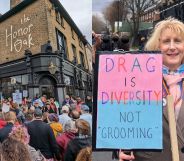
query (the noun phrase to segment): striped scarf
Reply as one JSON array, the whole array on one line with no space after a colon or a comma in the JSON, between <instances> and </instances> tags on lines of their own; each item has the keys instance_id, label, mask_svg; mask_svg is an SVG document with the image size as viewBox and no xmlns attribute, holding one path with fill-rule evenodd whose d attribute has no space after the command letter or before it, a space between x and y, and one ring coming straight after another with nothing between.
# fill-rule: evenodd
<instances>
[{"instance_id":1,"label":"striped scarf","mask_svg":"<svg viewBox=\"0 0 184 161\"><path fill-rule=\"evenodd\" d=\"M182 64L178 69L174 71L170 71L168 67L164 66L163 67L163 74L164 80L165 80L168 87L168 89L170 93L173 97L174 98L174 102L175 116L177 120L178 116L182 102L183 93L182 88L182 81L184 77L184 64Z\"/></svg>"}]
</instances>

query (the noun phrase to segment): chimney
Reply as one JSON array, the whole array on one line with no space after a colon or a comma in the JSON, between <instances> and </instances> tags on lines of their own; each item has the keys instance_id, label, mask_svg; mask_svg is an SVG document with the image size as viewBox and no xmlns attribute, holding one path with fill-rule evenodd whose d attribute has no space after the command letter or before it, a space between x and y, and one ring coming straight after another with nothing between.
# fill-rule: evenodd
<instances>
[{"instance_id":1,"label":"chimney","mask_svg":"<svg viewBox=\"0 0 184 161\"><path fill-rule=\"evenodd\" d=\"M11 9L19 4L22 0L10 0L10 9Z\"/></svg>"}]
</instances>

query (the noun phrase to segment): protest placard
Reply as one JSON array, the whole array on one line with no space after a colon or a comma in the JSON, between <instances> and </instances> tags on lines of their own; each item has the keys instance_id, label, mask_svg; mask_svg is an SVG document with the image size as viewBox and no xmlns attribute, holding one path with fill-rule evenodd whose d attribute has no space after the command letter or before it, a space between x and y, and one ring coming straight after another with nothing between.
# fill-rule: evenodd
<instances>
[{"instance_id":1,"label":"protest placard","mask_svg":"<svg viewBox=\"0 0 184 161\"><path fill-rule=\"evenodd\" d=\"M162 56L158 53L149 53L127 53L123 55L121 54L100 54L98 57L97 66L95 72L96 78L94 87L98 87L94 91L94 97L95 101L94 106L93 133L93 146L97 149L162 149Z\"/></svg>"},{"instance_id":2,"label":"protest placard","mask_svg":"<svg viewBox=\"0 0 184 161\"><path fill-rule=\"evenodd\" d=\"M22 93L18 92L14 93L12 93L13 101L14 103L21 104L22 102Z\"/></svg>"}]
</instances>

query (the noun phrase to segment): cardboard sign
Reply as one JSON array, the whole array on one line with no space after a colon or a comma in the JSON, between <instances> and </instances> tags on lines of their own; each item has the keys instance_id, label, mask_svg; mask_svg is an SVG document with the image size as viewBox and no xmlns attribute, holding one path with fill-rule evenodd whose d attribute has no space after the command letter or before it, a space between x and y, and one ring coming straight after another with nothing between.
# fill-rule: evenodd
<instances>
[{"instance_id":1,"label":"cardboard sign","mask_svg":"<svg viewBox=\"0 0 184 161\"><path fill-rule=\"evenodd\" d=\"M97 108L94 120L96 120L95 127L96 127L95 132L96 133L95 148L98 149L162 149L162 56L158 53L146 54L148 53L132 54L107 54L99 55L98 62L97 78L96 104Z\"/></svg>"},{"instance_id":2,"label":"cardboard sign","mask_svg":"<svg viewBox=\"0 0 184 161\"><path fill-rule=\"evenodd\" d=\"M3 102L2 108L2 112L4 112L5 113L10 111L10 106L4 103Z\"/></svg>"},{"instance_id":3,"label":"cardboard sign","mask_svg":"<svg viewBox=\"0 0 184 161\"><path fill-rule=\"evenodd\" d=\"M28 97L28 91L27 90L23 90L23 97Z\"/></svg>"},{"instance_id":4,"label":"cardboard sign","mask_svg":"<svg viewBox=\"0 0 184 161\"><path fill-rule=\"evenodd\" d=\"M16 92L17 93L12 93L13 101L13 102L18 104L22 104L22 93Z\"/></svg>"}]
</instances>

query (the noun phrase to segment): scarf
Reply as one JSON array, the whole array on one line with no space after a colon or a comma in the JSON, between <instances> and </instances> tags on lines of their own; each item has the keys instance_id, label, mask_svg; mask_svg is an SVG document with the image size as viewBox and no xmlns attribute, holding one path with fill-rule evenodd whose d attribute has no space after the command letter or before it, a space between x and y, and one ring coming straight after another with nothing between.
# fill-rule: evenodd
<instances>
[{"instance_id":1,"label":"scarf","mask_svg":"<svg viewBox=\"0 0 184 161\"><path fill-rule=\"evenodd\" d=\"M171 72L168 67L164 66L163 67L163 74L164 80L165 80L168 87L168 89L171 95L173 96L174 100L174 104L175 116L176 120L177 120L179 113L182 102L183 91L182 90L182 81L184 77L184 64L183 64L176 70Z\"/></svg>"}]
</instances>

